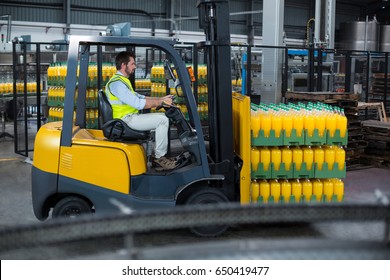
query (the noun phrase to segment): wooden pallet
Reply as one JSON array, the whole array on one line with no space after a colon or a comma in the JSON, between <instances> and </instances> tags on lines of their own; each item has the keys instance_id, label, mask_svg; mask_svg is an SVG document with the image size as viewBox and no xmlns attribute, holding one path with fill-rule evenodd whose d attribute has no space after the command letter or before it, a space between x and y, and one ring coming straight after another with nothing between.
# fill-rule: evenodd
<instances>
[{"instance_id":1,"label":"wooden pallet","mask_svg":"<svg viewBox=\"0 0 390 280\"><path fill-rule=\"evenodd\" d=\"M390 130L390 123L388 122L384 122L376 120L365 120L367 121L362 121L361 123L363 127L371 127L386 130Z\"/></svg>"},{"instance_id":2,"label":"wooden pallet","mask_svg":"<svg viewBox=\"0 0 390 280\"><path fill-rule=\"evenodd\" d=\"M364 152L360 157L361 163L369 164L374 166L381 167L390 167L390 123L377 120L367 120L361 122L364 135L364 140L368 142Z\"/></svg>"},{"instance_id":3,"label":"wooden pallet","mask_svg":"<svg viewBox=\"0 0 390 280\"><path fill-rule=\"evenodd\" d=\"M385 78L385 74L383 73L374 73L373 76L374 78L379 79L383 79ZM387 74L387 78L390 79L390 74Z\"/></svg>"},{"instance_id":4,"label":"wooden pallet","mask_svg":"<svg viewBox=\"0 0 390 280\"><path fill-rule=\"evenodd\" d=\"M359 110L368 109L376 109L378 113L379 119L382 122L387 122L387 117L383 102L368 102L370 103L362 102L358 102L358 108Z\"/></svg>"},{"instance_id":5,"label":"wooden pallet","mask_svg":"<svg viewBox=\"0 0 390 280\"><path fill-rule=\"evenodd\" d=\"M294 100L316 101L320 101L326 103L334 103L335 101L344 100L358 100L359 96L355 94L351 93L328 92L327 92L287 92L285 97L289 100L293 99Z\"/></svg>"}]
</instances>

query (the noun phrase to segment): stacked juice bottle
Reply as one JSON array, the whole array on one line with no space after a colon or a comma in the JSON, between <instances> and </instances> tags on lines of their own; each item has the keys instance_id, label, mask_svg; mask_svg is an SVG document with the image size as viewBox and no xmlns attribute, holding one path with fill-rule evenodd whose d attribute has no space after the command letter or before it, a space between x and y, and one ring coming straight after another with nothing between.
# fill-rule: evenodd
<instances>
[{"instance_id":1,"label":"stacked juice bottle","mask_svg":"<svg viewBox=\"0 0 390 280\"><path fill-rule=\"evenodd\" d=\"M339 178L320 179L316 178L308 179L287 179L253 180L251 183L251 201L254 203L260 202L261 203L289 203L314 202L342 202L344 197L344 182Z\"/></svg>"},{"instance_id":2,"label":"stacked juice bottle","mask_svg":"<svg viewBox=\"0 0 390 280\"><path fill-rule=\"evenodd\" d=\"M295 104L251 104L251 128L252 142L258 145L289 145L321 145L326 144L331 145L333 144L346 145L347 141L347 120L342 109L338 107L320 103L311 103L305 104L301 103Z\"/></svg>"},{"instance_id":3,"label":"stacked juice bottle","mask_svg":"<svg viewBox=\"0 0 390 280\"><path fill-rule=\"evenodd\" d=\"M172 87L167 89L165 76L164 73L164 66L161 64L154 64L151 70L151 97L161 97L167 94L176 95L175 101L176 105L180 108L186 119L189 120L187 108L183 96L183 92L180 86L176 88ZM207 76L207 65L198 65L197 80L197 98L198 104L197 108L201 121L207 121L208 117L208 99ZM193 66L192 65L187 65L187 71L193 71ZM177 74L174 69L174 73L177 79ZM194 93L194 85L192 85L192 90ZM150 111L155 112L155 108Z\"/></svg>"},{"instance_id":4,"label":"stacked juice bottle","mask_svg":"<svg viewBox=\"0 0 390 280\"><path fill-rule=\"evenodd\" d=\"M49 66L48 71L48 100L49 112L48 121L62 121L63 117L63 109L65 97L65 86L67 67L65 63L54 63ZM88 68L88 87L86 93L86 128L98 128L98 107L97 92L98 92L96 80L97 80L97 64L90 64ZM103 64L102 69L102 77L104 82L108 80L116 71L116 67L111 64ZM75 97L77 97L78 89L76 89Z\"/></svg>"},{"instance_id":5,"label":"stacked juice bottle","mask_svg":"<svg viewBox=\"0 0 390 280\"><path fill-rule=\"evenodd\" d=\"M343 147L347 137L347 122L342 109L324 104L319 103L297 104L251 104L251 196L252 202L276 202L343 201L344 185L342 179L346 176L345 159L345 151Z\"/></svg>"}]
</instances>

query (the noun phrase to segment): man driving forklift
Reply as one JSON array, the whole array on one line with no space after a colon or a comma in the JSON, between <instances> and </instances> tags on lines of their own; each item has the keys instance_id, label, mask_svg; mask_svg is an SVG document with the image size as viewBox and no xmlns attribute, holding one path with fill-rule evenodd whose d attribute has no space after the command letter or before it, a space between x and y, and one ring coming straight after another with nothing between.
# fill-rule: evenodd
<instances>
[{"instance_id":1,"label":"man driving forklift","mask_svg":"<svg viewBox=\"0 0 390 280\"><path fill-rule=\"evenodd\" d=\"M128 51L123 51L116 56L115 63L117 71L107 83L105 92L112 107L114 119L121 119L131 128L140 131L146 131L155 130L155 146L154 155L151 162L156 169L162 171L171 170L177 167L177 162L173 159L167 157L169 120L164 113L148 113L140 114L138 110L155 108L163 105L168 106L172 105L172 96L168 95L163 97L150 97L139 94L133 90L129 77L136 70L135 56L134 52Z\"/></svg>"}]
</instances>

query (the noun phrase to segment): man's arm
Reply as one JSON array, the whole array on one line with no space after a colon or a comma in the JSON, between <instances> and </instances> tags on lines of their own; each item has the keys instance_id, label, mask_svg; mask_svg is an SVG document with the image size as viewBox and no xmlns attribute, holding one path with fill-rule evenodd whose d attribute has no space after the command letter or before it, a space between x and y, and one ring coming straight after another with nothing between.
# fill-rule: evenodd
<instances>
[{"instance_id":1,"label":"man's arm","mask_svg":"<svg viewBox=\"0 0 390 280\"><path fill-rule=\"evenodd\" d=\"M171 105L172 103L172 97L169 95L162 97L146 97L146 103L144 109L148 109L153 108L160 106L164 103L168 105Z\"/></svg>"},{"instance_id":2,"label":"man's arm","mask_svg":"<svg viewBox=\"0 0 390 280\"><path fill-rule=\"evenodd\" d=\"M154 108L160 106L163 102L169 105L173 104L172 103L172 98L170 95L162 97L148 97L142 96L143 98L138 97L138 94L134 94L127 88L125 84L119 81L117 81L110 84L109 86L112 93L123 102L137 109L138 110Z\"/></svg>"}]
</instances>

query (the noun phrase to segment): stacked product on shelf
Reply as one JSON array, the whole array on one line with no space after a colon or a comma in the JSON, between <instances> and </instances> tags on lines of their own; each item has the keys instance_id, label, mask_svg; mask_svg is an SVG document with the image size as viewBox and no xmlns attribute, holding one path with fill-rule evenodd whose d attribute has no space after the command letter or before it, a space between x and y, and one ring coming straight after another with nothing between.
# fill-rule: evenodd
<instances>
[{"instance_id":1,"label":"stacked product on shelf","mask_svg":"<svg viewBox=\"0 0 390 280\"><path fill-rule=\"evenodd\" d=\"M207 121L208 119L208 96L207 75L207 66L202 64L198 66L198 73L197 77L198 87L198 111L200 118L201 121Z\"/></svg>"},{"instance_id":2,"label":"stacked product on shelf","mask_svg":"<svg viewBox=\"0 0 390 280\"><path fill-rule=\"evenodd\" d=\"M346 176L345 153L344 147L348 142L347 120L341 108L320 103L313 104L309 102L308 104L263 104L257 105L251 104L251 198L252 202L269 203L315 201L342 201L344 194L344 184L342 180Z\"/></svg>"},{"instance_id":3,"label":"stacked product on shelf","mask_svg":"<svg viewBox=\"0 0 390 280\"><path fill-rule=\"evenodd\" d=\"M232 82L232 86L235 87L241 88L242 84L242 79L233 79Z\"/></svg>"},{"instance_id":4,"label":"stacked product on shelf","mask_svg":"<svg viewBox=\"0 0 390 280\"><path fill-rule=\"evenodd\" d=\"M13 94L13 82L1 82L0 85L0 94L6 94L4 95ZM36 93L37 91L37 83L33 81L29 81L31 82L27 82L26 87L27 93ZM17 82L16 85L16 92L19 93L24 93L24 82ZM42 84L41 87L42 89Z\"/></svg>"},{"instance_id":5,"label":"stacked product on shelf","mask_svg":"<svg viewBox=\"0 0 390 280\"><path fill-rule=\"evenodd\" d=\"M208 117L208 105L207 82L207 67L204 65L198 65L198 75L197 79L198 85L198 111L201 121L207 121ZM161 97L167 95L166 81L164 73L164 66L161 64L154 64L151 70L151 97ZM182 112L188 121L188 115L187 108L184 102L184 98L182 96L182 91L180 86L178 86L177 90L173 87L170 88L169 93L172 95L176 95L175 102ZM191 74L192 69L192 65L188 65L187 68ZM152 110L153 113L156 110Z\"/></svg>"},{"instance_id":6,"label":"stacked product on shelf","mask_svg":"<svg viewBox=\"0 0 390 280\"><path fill-rule=\"evenodd\" d=\"M149 90L150 92L151 88L151 84L152 86L150 79L137 79L135 80L136 90Z\"/></svg>"},{"instance_id":7,"label":"stacked product on shelf","mask_svg":"<svg viewBox=\"0 0 390 280\"><path fill-rule=\"evenodd\" d=\"M65 92L65 81L67 70L66 64L62 63L52 63L48 69L48 102L49 110L48 121L62 121ZM98 93L97 84L97 64L91 63L88 70L89 75L88 78L86 100L86 106L87 110L86 115L86 124L87 128L98 128L98 108L97 91ZM115 74L116 68L110 64L104 64L102 68L102 72L103 84L107 83L111 76ZM76 97L77 95L77 89L76 91Z\"/></svg>"}]
</instances>

